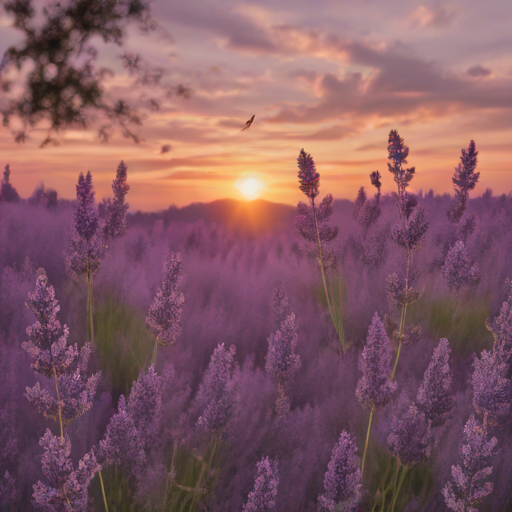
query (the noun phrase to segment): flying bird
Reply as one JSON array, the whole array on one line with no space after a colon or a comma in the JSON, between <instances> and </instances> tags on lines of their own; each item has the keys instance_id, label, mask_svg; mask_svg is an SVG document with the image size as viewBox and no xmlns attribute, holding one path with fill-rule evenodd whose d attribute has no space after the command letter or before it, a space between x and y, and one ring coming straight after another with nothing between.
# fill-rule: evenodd
<instances>
[{"instance_id":1,"label":"flying bird","mask_svg":"<svg viewBox=\"0 0 512 512\"><path fill-rule=\"evenodd\" d=\"M247 121L245 127L240 131L243 131L251 126L252 123L255 117L255 115L253 115L250 120Z\"/></svg>"}]
</instances>

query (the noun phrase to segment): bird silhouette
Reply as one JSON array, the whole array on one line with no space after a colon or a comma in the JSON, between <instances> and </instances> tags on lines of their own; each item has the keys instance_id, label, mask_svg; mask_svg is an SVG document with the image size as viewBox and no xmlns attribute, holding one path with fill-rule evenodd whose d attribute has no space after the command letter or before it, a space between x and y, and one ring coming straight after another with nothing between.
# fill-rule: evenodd
<instances>
[{"instance_id":1,"label":"bird silhouette","mask_svg":"<svg viewBox=\"0 0 512 512\"><path fill-rule=\"evenodd\" d=\"M255 117L255 115L253 115L250 120L247 121L245 127L240 131L243 131L251 126L252 123Z\"/></svg>"}]
</instances>

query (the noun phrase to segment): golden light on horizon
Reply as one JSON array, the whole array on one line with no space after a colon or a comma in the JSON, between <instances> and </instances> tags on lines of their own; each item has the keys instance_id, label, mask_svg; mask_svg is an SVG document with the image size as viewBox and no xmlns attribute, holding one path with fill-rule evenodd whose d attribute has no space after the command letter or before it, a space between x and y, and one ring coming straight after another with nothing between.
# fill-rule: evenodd
<instances>
[{"instance_id":1,"label":"golden light on horizon","mask_svg":"<svg viewBox=\"0 0 512 512\"><path fill-rule=\"evenodd\" d=\"M249 177L239 180L235 185L236 187L247 200L251 200L255 199L259 196L263 189L263 184L257 179L253 177Z\"/></svg>"}]
</instances>

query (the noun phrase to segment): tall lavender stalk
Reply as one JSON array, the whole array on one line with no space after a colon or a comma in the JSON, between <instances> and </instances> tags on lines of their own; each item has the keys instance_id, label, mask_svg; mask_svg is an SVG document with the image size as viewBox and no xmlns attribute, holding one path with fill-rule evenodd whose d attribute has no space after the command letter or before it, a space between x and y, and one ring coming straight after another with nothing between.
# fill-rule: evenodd
<instances>
[{"instance_id":1,"label":"tall lavender stalk","mask_svg":"<svg viewBox=\"0 0 512 512\"><path fill-rule=\"evenodd\" d=\"M126 215L129 205L125 203L125 197L130 188L127 182L127 167L122 160L117 169L116 178L112 184L114 195L113 200L108 199L100 217L97 216L94 205L94 194L91 174L89 170L85 177L81 172L76 186L77 198L74 227L69 242L69 252L66 262L67 269L75 279L87 282L88 287L87 310L87 321L89 340L94 344L94 313L93 286L94 278L101 267L101 263L105 255L108 240L121 237L126 232Z\"/></svg>"},{"instance_id":2,"label":"tall lavender stalk","mask_svg":"<svg viewBox=\"0 0 512 512\"><path fill-rule=\"evenodd\" d=\"M363 375L359 381L356 391L356 395L362 406L370 410L370 415L361 467L361 478L363 477L365 461L368 447L374 413L387 405L394 395L397 387L396 383L392 382L390 375L390 365L392 354L392 348L383 323L377 313L375 313L368 334L361 358L360 365Z\"/></svg>"},{"instance_id":3,"label":"tall lavender stalk","mask_svg":"<svg viewBox=\"0 0 512 512\"><path fill-rule=\"evenodd\" d=\"M471 415L464 428L464 439L459 449L461 465L453 465L451 469L453 481L446 484L442 491L447 507L456 512L477 512L476 506L479 502L493 491L493 484L486 480L493 472L492 461L497 443L496 436L488 440L487 430Z\"/></svg>"},{"instance_id":4,"label":"tall lavender stalk","mask_svg":"<svg viewBox=\"0 0 512 512\"><path fill-rule=\"evenodd\" d=\"M146 322L148 328L152 331L156 338L153 359L153 364L156 365L157 349L158 345L167 346L175 343L181 332L180 320L182 311L182 306L185 300L183 293L179 289L179 285L182 280L181 269L181 255L178 253L170 252L167 257L164 264L164 275L161 285L158 289L147 315Z\"/></svg>"},{"instance_id":5,"label":"tall lavender stalk","mask_svg":"<svg viewBox=\"0 0 512 512\"><path fill-rule=\"evenodd\" d=\"M424 374L423 380L418 391L416 403L419 410L424 413L427 420L435 421L448 413L453 408L453 398L450 391L452 382L452 376L450 371L449 362L450 351L448 340L444 337L439 343L435 350L430 363Z\"/></svg>"},{"instance_id":6,"label":"tall lavender stalk","mask_svg":"<svg viewBox=\"0 0 512 512\"><path fill-rule=\"evenodd\" d=\"M58 422L60 426L60 437L54 437L48 429L40 442L45 451L43 458L43 472L50 482L50 487L39 482L34 487L34 506L51 510L85 510L87 506L87 490L91 480L100 467L97 463L93 451L82 459L75 472L69 457L71 448L69 437L65 436L64 426L88 411L91 407L100 376L100 372L87 378L82 377L86 371L90 353L90 344L86 343L80 351L76 345L69 345L67 340L69 333L66 324L62 327L56 316L60 308L56 299L54 288L50 286L44 268L37 271L36 288L34 292L29 293L26 305L35 315L37 322L26 329L30 340L21 344L33 359L32 368L38 373L54 380L56 397L52 396L46 389L42 389L38 381L34 387L26 389L26 395L29 400L44 417Z\"/></svg>"},{"instance_id":7,"label":"tall lavender stalk","mask_svg":"<svg viewBox=\"0 0 512 512\"><path fill-rule=\"evenodd\" d=\"M244 506L242 512L273 512L275 508L275 503L279 481L278 468L278 460L272 461L268 457L262 457L261 461L257 463L257 474L253 491L249 493L247 502Z\"/></svg>"},{"instance_id":8,"label":"tall lavender stalk","mask_svg":"<svg viewBox=\"0 0 512 512\"><path fill-rule=\"evenodd\" d=\"M266 359L266 370L277 378L278 384L278 398L276 404L276 410L279 415L285 415L289 410L290 406L290 402L285 392L285 386L294 373L300 368L301 364L299 355L295 354L295 348L298 340L298 336L294 313L290 313L282 323L279 329L268 338L269 347Z\"/></svg>"},{"instance_id":9,"label":"tall lavender stalk","mask_svg":"<svg viewBox=\"0 0 512 512\"><path fill-rule=\"evenodd\" d=\"M338 228L328 227L327 222L333 211L333 197L328 193L317 208L315 200L319 193L319 186L320 176L316 169L313 158L302 149L299 155L298 160L300 189L309 199L309 205L299 201L297 206L298 214L295 219L295 223L301 235L308 241L316 244L317 258L321 273L328 308L339 339L341 352L345 351L345 344L342 321L340 314L335 317L329 295L326 278L326 268L328 263L332 264L333 256L327 249L325 245L335 239L338 234Z\"/></svg>"},{"instance_id":10,"label":"tall lavender stalk","mask_svg":"<svg viewBox=\"0 0 512 512\"><path fill-rule=\"evenodd\" d=\"M130 205L124 202L126 195L131 188L127 183L127 167L122 160L117 168L116 177L112 184L112 189L115 197L107 200L103 214L103 231L105 238L110 239L118 238L124 235L126 231L126 214Z\"/></svg>"},{"instance_id":11,"label":"tall lavender stalk","mask_svg":"<svg viewBox=\"0 0 512 512\"><path fill-rule=\"evenodd\" d=\"M401 308L396 335L398 342L398 348L390 380L394 380L403 341L411 340L405 328L407 307L416 301L418 296L411 286L414 275L412 271L412 256L421 246L426 234L428 226L424 209L418 206L416 198L405 191L415 174L415 168L404 168L409 153L409 149L396 130L390 130L388 142L388 159L392 163L388 163L388 170L393 174L398 191L393 193L399 214L400 220L400 225L394 228L392 234L393 240L406 251L406 262L403 282L396 290L396 295L400 295L403 300L397 301L397 306ZM388 277L398 284L398 277L395 273Z\"/></svg>"},{"instance_id":12,"label":"tall lavender stalk","mask_svg":"<svg viewBox=\"0 0 512 512\"><path fill-rule=\"evenodd\" d=\"M447 212L448 219L455 224L460 221L465 212L470 190L473 190L479 180L480 172L475 172L477 161L478 151L477 153L475 143L472 139L467 149L462 149L460 159L461 161L455 169L452 181L454 185L455 193L454 201Z\"/></svg>"},{"instance_id":13,"label":"tall lavender stalk","mask_svg":"<svg viewBox=\"0 0 512 512\"><path fill-rule=\"evenodd\" d=\"M66 260L67 269L76 280L86 280L88 286L87 313L88 334L90 341L94 344L93 305L93 279L101 267L101 262L105 254L106 248L105 241L102 235L97 216L94 207L94 194L91 174L89 170L85 177L81 172L76 186L77 198L74 227L69 242L69 255Z\"/></svg>"},{"instance_id":14,"label":"tall lavender stalk","mask_svg":"<svg viewBox=\"0 0 512 512\"><path fill-rule=\"evenodd\" d=\"M336 445L334 446L328 468L324 478L324 485L325 493L321 495L318 499L321 509L327 512L335 512L339 511L350 512L356 511L362 498L361 488L362 472L359 466L360 461L356 454L357 452L357 447L352 436L345 431L342 431Z\"/></svg>"}]
</instances>

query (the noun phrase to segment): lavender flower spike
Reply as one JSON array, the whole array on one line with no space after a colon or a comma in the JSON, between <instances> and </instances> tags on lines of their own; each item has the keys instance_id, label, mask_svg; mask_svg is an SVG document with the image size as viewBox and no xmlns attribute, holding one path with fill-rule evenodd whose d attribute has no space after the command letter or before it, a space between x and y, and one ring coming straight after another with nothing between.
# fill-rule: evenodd
<instances>
[{"instance_id":1,"label":"lavender flower spike","mask_svg":"<svg viewBox=\"0 0 512 512\"><path fill-rule=\"evenodd\" d=\"M483 417L484 425L484 429L488 421L492 425L496 425L509 417L511 396L510 379L506 378L507 370L507 365L501 361L498 353L482 350L480 358L476 357L473 363L474 369L471 380L473 388L473 405L476 413Z\"/></svg>"},{"instance_id":2,"label":"lavender flower spike","mask_svg":"<svg viewBox=\"0 0 512 512\"><path fill-rule=\"evenodd\" d=\"M112 187L114 194L114 199L107 202L105 217L105 222L103 230L105 236L109 238L118 238L124 235L126 231L126 213L130 205L125 202L125 197L131 187L126 183L127 175L127 167L122 160L117 169L116 179L112 182Z\"/></svg>"},{"instance_id":3,"label":"lavender flower spike","mask_svg":"<svg viewBox=\"0 0 512 512\"><path fill-rule=\"evenodd\" d=\"M391 345L384 326L377 312L376 312L373 318L368 334L361 358L360 365L363 375L359 381L356 391L356 396L363 407L378 410L386 406L392 398L398 385L390 380L390 365L392 354Z\"/></svg>"},{"instance_id":4,"label":"lavender flower spike","mask_svg":"<svg viewBox=\"0 0 512 512\"><path fill-rule=\"evenodd\" d=\"M94 194L91 174L89 170L85 178L82 172L80 173L76 188L77 196L77 202L75 214L75 222L73 231L69 243L69 255L66 260L66 264L67 268L73 277L78 280L82 279L90 282L101 267L101 262L105 254L106 248L98 228L98 220L94 208Z\"/></svg>"},{"instance_id":5,"label":"lavender flower spike","mask_svg":"<svg viewBox=\"0 0 512 512\"><path fill-rule=\"evenodd\" d=\"M330 512L351 512L357 510L362 497L361 490L361 478L360 461L356 454L357 450L356 444L352 436L345 431L342 431L338 441L333 449L330 461L328 465L328 470L325 474L324 481L324 488L326 492L317 499L323 511Z\"/></svg>"},{"instance_id":6,"label":"lavender flower spike","mask_svg":"<svg viewBox=\"0 0 512 512\"><path fill-rule=\"evenodd\" d=\"M270 461L269 457L264 457L257 464L257 476L255 480L254 490L248 496L248 500L246 504L243 508L243 512L270 512L274 511L276 503L275 502L279 482L278 469L278 465L277 461Z\"/></svg>"},{"instance_id":7,"label":"lavender flower spike","mask_svg":"<svg viewBox=\"0 0 512 512\"><path fill-rule=\"evenodd\" d=\"M451 291L454 290L457 295L461 288L465 286L473 287L477 285L480 279L480 273L477 265L474 265L467 253L464 243L459 240L455 244L448 252L442 271L443 280L447 283Z\"/></svg>"},{"instance_id":8,"label":"lavender flower spike","mask_svg":"<svg viewBox=\"0 0 512 512\"><path fill-rule=\"evenodd\" d=\"M316 169L314 162L310 154L307 154L302 148L298 158L299 173L298 174L300 185L299 187L302 192L312 200L319 194L319 184L320 176Z\"/></svg>"},{"instance_id":9,"label":"lavender flower spike","mask_svg":"<svg viewBox=\"0 0 512 512\"><path fill-rule=\"evenodd\" d=\"M493 491L493 483L484 480L493 473L491 462L495 454L495 449L497 442L496 436L487 441L487 432L472 415L464 426L464 441L459 450L462 465L452 466L452 472L453 482L447 483L442 492L448 508L457 512L478 512L476 506L479 502Z\"/></svg>"},{"instance_id":10,"label":"lavender flower spike","mask_svg":"<svg viewBox=\"0 0 512 512\"><path fill-rule=\"evenodd\" d=\"M181 280L181 255L178 253L170 252L166 259L164 266L164 277L162 283L155 296L153 303L150 307L146 320L146 324L156 337L157 343L163 346L167 346L175 343L181 332L180 317L181 319L182 306L185 299L183 293L179 291L178 286Z\"/></svg>"},{"instance_id":11,"label":"lavender flower spike","mask_svg":"<svg viewBox=\"0 0 512 512\"><path fill-rule=\"evenodd\" d=\"M46 485L39 481L34 487L33 504L36 508L41 508L51 512L67 512L71 511L86 512L88 504L88 487L96 472L100 470L100 466L97 462L94 453L88 453L79 461L78 469L74 469L70 458L71 446L69 438L61 438L52 435L49 428L39 442L45 451L42 460L43 473L49 481L50 485Z\"/></svg>"},{"instance_id":12,"label":"lavender flower spike","mask_svg":"<svg viewBox=\"0 0 512 512\"><path fill-rule=\"evenodd\" d=\"M266 360L266 370L274 375L281 382L286 382L301 366L299 355L294 353L298 338L297 329L294 313L290 313L282 324L279 330L268 338L269 348Z\"/></svg>"},{"instance_id":13,"label":"lavender flower spike","mask_svg":"<svg viewBox=\"0 0 512 512\"><path fill-rule=\"evenodd\" d=\"M28 294L28 298L25 304L34 314L36 318L36 323L26 329L30 340L21 345L35 361L31 366L35 371L51 379L55 373L59 374L65 371L71 364L77 354L77 346L67 346L68 329L66 325L62 327L57 317L60 307L55 297L55 292L53 286L49 285L45 270L41 267L37 272L35 291Z\"/></svg>"},{"instance_id":14,"label":"lavender flower spike","mask_svg":"<svg viewBox=\"0 0 512 512\"><path fill-rule=\"evenodd\" d=\"M427 369L424 374L423 381L418 391L416 404L419 410L425 414L426 419L434 421L449 412L453 405L453 398L450 392L452 377L450 370L449 363L450 350L447 338L442 338L435 350L431 361Z\"/></svg>"},{"instance_id":15,"label":"lavender flower spike","mask_svg":"<svg viewBox=\"0 0 512 512\"><path fill-rule=\"evenodd\" d=\"M209 364L205 372L196 397L196 404L203 411L196 424L206 433L213 436L220 436L228 426L234 415L236 408L238 396L237 388L239 372L234 357L236 350L232 345L229 350L225 349L223 344L219 344L214 351Z\"/></svg>"},{"instance_id":16,"label":"lavender flower spike","mask_svg":"<svg viewBox=\"0 0 512 512\"><path fill-rule=\"evenodd\" d=\"M431 439L430 422L426 420L424 413L420 412L413 403L401 419L395 418L392 424L391 431L388 437L388 446L395 457L399 459L404 466L410 467L426 459L430 456L430 443Z\"/></svg>"},{"instance_id":17,"label":"lavender flower spike","mask_svg":"<svg viewBox=\"0 0 512 512\"><path fill-rule=\"evenodd\" d=\"M295 315L291 312L280 327L280 329L270 336L268 340L269 347L266 359L266 370L277 378L279 395L276 408L278 414L283 414L289 411L289 401L285 394L284 388L287 382L291 377L301 366L300 357L294 353L296 345L298 340L297 327L295 323Z\"/></svg>"}]
</instances>

